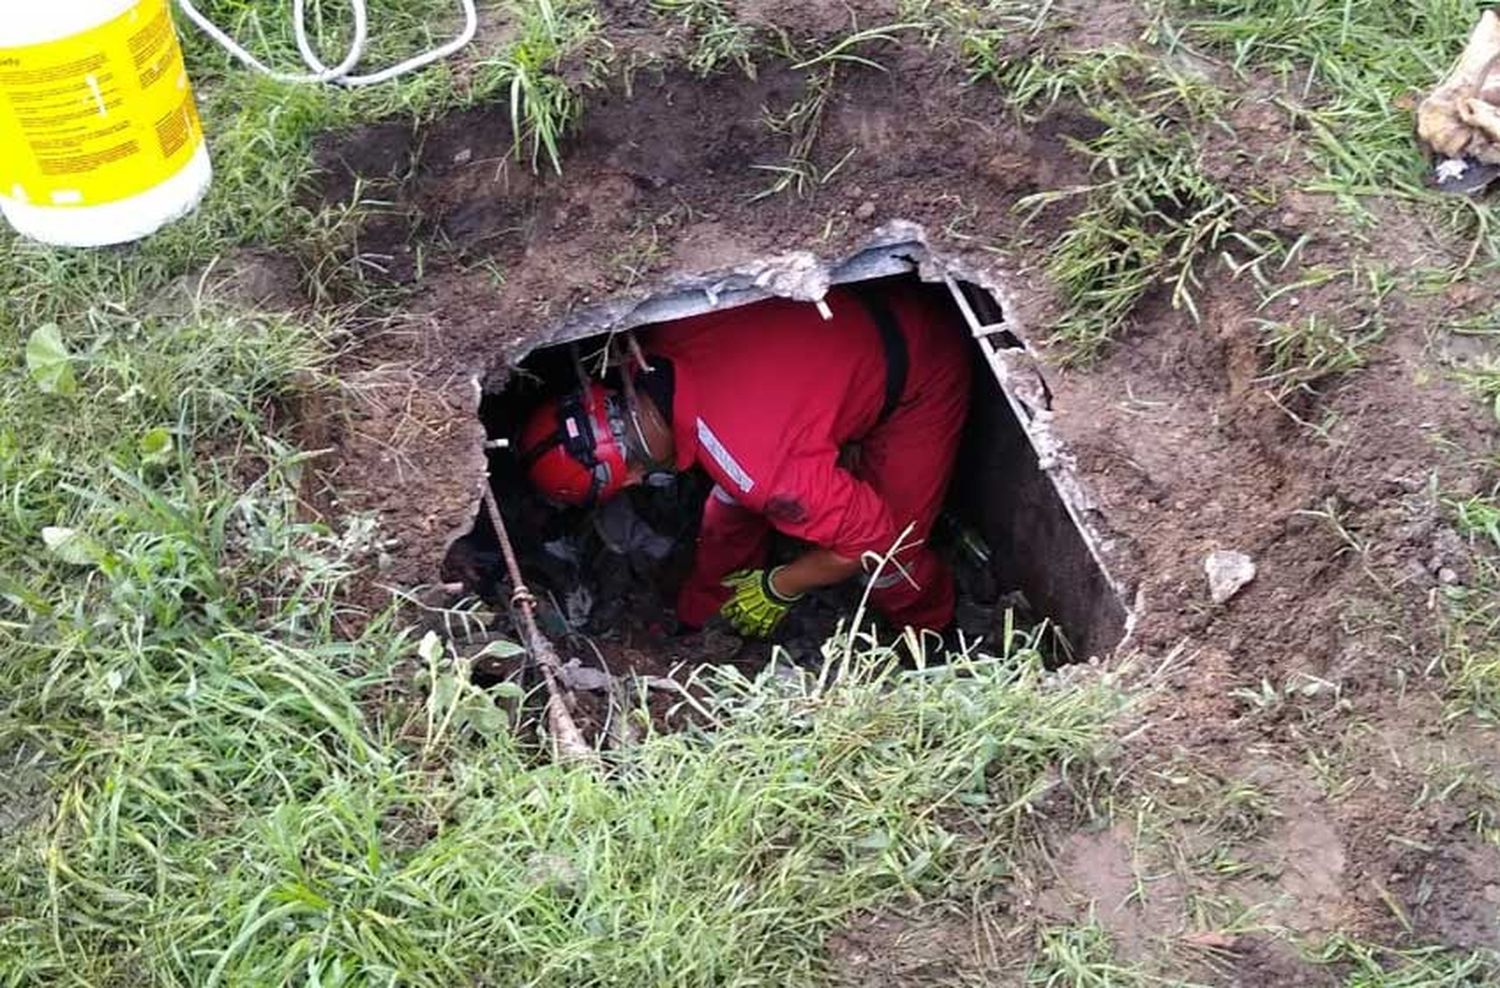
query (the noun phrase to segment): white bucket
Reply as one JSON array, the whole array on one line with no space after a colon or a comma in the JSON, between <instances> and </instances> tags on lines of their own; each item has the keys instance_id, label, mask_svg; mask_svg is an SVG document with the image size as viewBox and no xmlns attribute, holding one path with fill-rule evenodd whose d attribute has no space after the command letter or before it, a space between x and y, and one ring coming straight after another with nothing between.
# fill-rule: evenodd
<instances>
[{"instance_id":1,"label":"white bucket","mask_svg":"<svg viewBox=\"0 0 1500 988\"><path fill-rule=\"evenodd\" d=\"M36 240L63 246L100 246L142 238L194 208L210 185L211 166L167 0L22 0L0 12L0 211L17 231Z\"/></svg>"}]
</instances>

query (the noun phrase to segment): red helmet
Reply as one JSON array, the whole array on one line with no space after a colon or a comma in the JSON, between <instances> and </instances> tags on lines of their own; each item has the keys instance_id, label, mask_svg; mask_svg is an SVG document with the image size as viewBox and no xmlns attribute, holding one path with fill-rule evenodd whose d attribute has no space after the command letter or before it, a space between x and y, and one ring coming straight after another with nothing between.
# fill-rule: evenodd
<instances>
[{"instance_id":1,"label":"red helmet","mask_svg":"<svg viewBox=\"0 0 1500 988\"><path fill-rule=\"evenodd\" d=\"M534 487L547 498L563 504L586 507L615 496L626 484L628 470L622 419L617 411L617 397L600 383L590 382L585 390L573 390L544 402L531 416L520 433L518 447L521 463Z\"/></svg>"}]
</instances>

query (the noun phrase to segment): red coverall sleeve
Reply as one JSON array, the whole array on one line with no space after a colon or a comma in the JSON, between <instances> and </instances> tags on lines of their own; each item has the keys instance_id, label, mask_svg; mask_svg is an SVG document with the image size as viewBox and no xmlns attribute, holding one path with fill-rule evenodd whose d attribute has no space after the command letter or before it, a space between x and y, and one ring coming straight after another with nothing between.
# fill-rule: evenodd
<instances>
[{"instance_id":1,"label":"red coverall sleeve","mask_svg":"<svg viewBox=\"0 0 1500 988\"><path fill-rule=\"evenodd\" d=\"M839 466L837 449L831 449L794 457L785 462L769 486L761 510L765 518L779 531L856 560L866 551L882 553L889 551L899 534L883 498L869 485Z\"/></svg>"}]
</instances>

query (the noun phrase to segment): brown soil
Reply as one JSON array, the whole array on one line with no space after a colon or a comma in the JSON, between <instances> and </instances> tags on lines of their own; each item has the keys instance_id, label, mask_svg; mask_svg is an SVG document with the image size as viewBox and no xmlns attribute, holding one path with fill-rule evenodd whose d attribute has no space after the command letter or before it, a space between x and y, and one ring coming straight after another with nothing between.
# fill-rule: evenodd
<instances>
[{"instance_id":1,"label":"brown soil","mask_svg":"<svg viewBox=\"0 0 1500 988\"><path fill-rule=\"evenodd\" d=\"M1494 421L1446 381L1427 327L1480 309L1489 292L1391 296L1373 363L1281 409L1266 396L1256 320L1348 311L1364 304L1345 279L1283 297L1262 311L1253 284L1205 266L1198 324L1160 297L1147 298L1126 338L1093 369L1048 369L1058 427L1122 552L1141 610L1133 645L1156 661L1176 647L1181 654L1125 757L1124 792L1169 759L1186 758L1222 779L1257 778L1277 808L1249 845L1258 870L1231 889L1264 923L1300 936L1343 930L1381 941L1500 946L1500 851L1476 839L1451 804L1418 805L1426 767L1442 760L1495 762L1493 737L1476 732L1456 743L1444 730L1442 709L1420 689L1397 690L1398 675L1418 683L1442 636L1433 595L1443 568L1466 574L1466 548L1446 524L1431 491L1480 490L1494 481L1470 457L1493 446ZM795 248L833 259L853 254L884 221L921 223L935 249L1010 291L1017 331L1042 350L1055 306L1034 245L1062 213L1024 230L1013 205L1025 194L1080 183L1087 171L1068 143L1098 128L1080 108L1064 106L1031 125L1015 119L992 88L971 86L942 54L914 45L880 52L890 72L843 68L814 152L823 169L856 149L833 182L752 202L787 146L763 124L765 107L785 109L801 95L806 73L765 63L755 79L647 70L592 95L559 176L514 162L507 105L476 109L415 130L394 123L336 136L322 150L327 201L348 201L358 176L394 204L361 228L353 246L405 300L344 359L349 407L323 410L318 443L338 450L322 474L329 511L376 513L390 539L371 588L436 584L448 545L471 526L484 467L477 403L573 307L613 296L646 297L673 272L703 273ZM1144 903L1132 899L1141 836L1119 828L1101 833L1055 833L1049 844L1055 872L1038 880L1033 912L1010 914L1011 905L868 918L830 946L850 984L938 984L1005 969L1006 950L987 953L974 930L1015 930L1097 916L1127 957L1166 956L1214 984L1305 985L1328 980L1269 933L1196 944L1180 888L1163 887ZM1464 249L1391 208L1379 232L1357 240L1327 198L1299 191L1298 166L1282 162L1292 123L1250 95L1207 165L1226 181L1277 197L1245 224L1308 238L1301 266L1346 267L1352 257L1398 270L1462 262ZM1210 549L1235 548L1255 557L1258 579L1225 606L1209 602L1202 566ZM739 6L806 35L845 26L844 5L755 3ZM1132 37L1134 5L1114 4L1079 22L1082 44ZM1310 766L1308 752L1347 754L1333 782ZM1251 703L1264 684L1287 695L1278 706Z\"/></svg>"}]
</instances>

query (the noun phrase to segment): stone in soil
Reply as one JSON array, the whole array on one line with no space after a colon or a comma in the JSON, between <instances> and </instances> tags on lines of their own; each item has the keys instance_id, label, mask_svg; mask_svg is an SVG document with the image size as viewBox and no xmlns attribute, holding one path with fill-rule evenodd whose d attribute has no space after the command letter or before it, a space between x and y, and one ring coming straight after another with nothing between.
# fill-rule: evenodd
<instances>
[{"instance_id":1,"label":"stone in soil","mask_svg":"<svg viewBox=\"0 0 1500 988\"><path fill-rule=\"evenodd\" d=\"M1207 555L1204 562L1204 568L1208 579L1211 597L1215 604L1223 604L1230 600L1256 577L1256 567L1251 557L1242 552L1227 550L1214 550Z\"/></svg>"}]
</instances>

